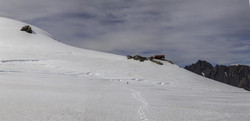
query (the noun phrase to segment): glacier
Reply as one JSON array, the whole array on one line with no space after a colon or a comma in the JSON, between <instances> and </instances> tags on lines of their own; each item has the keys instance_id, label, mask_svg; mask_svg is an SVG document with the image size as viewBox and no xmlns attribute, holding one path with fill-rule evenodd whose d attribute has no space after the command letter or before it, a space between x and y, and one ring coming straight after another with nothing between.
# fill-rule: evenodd
<instances>
[{"instance_id":1,"label":"glacier","mask_svg":"<svg viewBox=\"0 0 250 121\"><path fill-rule=\"evenodd\" d=\"M1 121L246 121L250 120L250 93L242 89L234 87L200 76L186 70L176 65L166 62L161 66L148 61L144 62L132 61L123 56L73 47L62 43L52 38L55 38L47 32L31 25L34 33L30 34L19 30L28 23L26 23L2 17L0 17L0 118Z\"/></svg>"}]
</instances>

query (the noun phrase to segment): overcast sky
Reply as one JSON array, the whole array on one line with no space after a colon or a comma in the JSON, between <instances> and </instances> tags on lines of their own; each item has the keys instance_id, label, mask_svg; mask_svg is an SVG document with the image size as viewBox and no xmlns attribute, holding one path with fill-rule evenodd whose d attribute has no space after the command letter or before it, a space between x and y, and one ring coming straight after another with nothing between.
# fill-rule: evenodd
<instances>
[{"instance_id":1,"label":"overcast sky","mask_svg":"<svg viewBox=\"0 0 250 121\"><path fill-rule=\"evenodd\" d=\"M58 40L67 44L83 48L113 53L123 55L132 55L139 54L147 56L158 54L165 54L167 59L169 59L181 66L187 65L195 62L200 59L209 61L214 64L245 64L250 65L250 9L248 0L0 0L0 16L16 19L39 27L49 32Z\"/></svg>"}]
</instances>

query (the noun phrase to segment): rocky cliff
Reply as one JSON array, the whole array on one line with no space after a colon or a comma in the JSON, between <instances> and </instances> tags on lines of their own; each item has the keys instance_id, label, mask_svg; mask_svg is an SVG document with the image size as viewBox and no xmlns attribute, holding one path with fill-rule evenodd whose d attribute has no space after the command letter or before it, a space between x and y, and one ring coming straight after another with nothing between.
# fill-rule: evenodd
<instances>
[{"instance_id":1,"label":"rocky cliff","mask_svg":"<svg viewBox=\"0 0 250 121\"><path fill-rule=\"evenodd\" d=\"M250 91L250 66L242 65L235 65L231 66L217 65L214 67L209 63L208 62L199 60L196 63L189 66L187 66L184 68L195 73L206 77L220 82L228 84L234 86L246 89L246 90Z\"/></svg>"}]
</instances>

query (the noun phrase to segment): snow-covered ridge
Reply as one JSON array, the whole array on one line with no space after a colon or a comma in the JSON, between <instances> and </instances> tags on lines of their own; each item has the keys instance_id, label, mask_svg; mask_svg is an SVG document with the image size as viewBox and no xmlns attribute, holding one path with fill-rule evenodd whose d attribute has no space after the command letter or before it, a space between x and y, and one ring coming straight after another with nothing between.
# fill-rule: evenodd
<instances>
[{"instance_id":1,"label":"snow-covered ridge","mask_svg":"<svg viewBox=\"0 0 250 121\"><path fill-rule=\"evenodd\" d=\"M31 26L34 31L34 35L19 30L24 26L28 24L5 18L0 18L0 112L0 119L4 121L98 121L182 121L208 121L206 120L219 121L223 120L230 121L245 121L249 119L250 105L250 96L247 91L220 83L203 77L166 62L162 66L149 62L142 63L137 61L132 61L123 56L88 50L72 47L59 42L53 39L51 35L35 26Z\"/></svg>"},{"instance_id":2,"label":"snow-covered ridge","mask_svg":"<svg viewBox=\"0 0 250 121\"><path fill-rule=\"evenodd\" d=\"M8 28L1 28L1 32L7 31L8 30L12 31L12 32L16 30L20 30L21 28L22 27L29 24L25 23L11 19L2 17L0 17L0 22L2 27L5 26ZM38 34L46 36L53 37L52 35L45 31L41 29L34 26L30 26L32 27L32 30L34 30L35 34Z\"/></svg>"},{"instance_id":3,"label":"snow-covered ridge","mask_svg":"<svg viewBox=\"0 0 250 121\"><path fill-rule=\"evenodd\" d=\"M81 49L67 45L64 44L54 39L52 35L45 31L41 29L34 26L30 25L34 33L30 34L20 30L22 27L29 24L14 20L2 17L0 17L0 27L1 25L0 32L1 33L0 40L0 57L7 59L9 58L13 58L17 57L18 58L26 56L28 59L28 57L37 58L41 58L39 57L45 55L48 53L71 53L66 50L69 50L76 53L81 52L85 52L85 56L91 56L94 55L90 53L98 53L101 55L107 55L107 54L108 53L96 52L94 51ZM108 54L108 55L112 55L113 54Z\"/></svg>"}]
</instances>

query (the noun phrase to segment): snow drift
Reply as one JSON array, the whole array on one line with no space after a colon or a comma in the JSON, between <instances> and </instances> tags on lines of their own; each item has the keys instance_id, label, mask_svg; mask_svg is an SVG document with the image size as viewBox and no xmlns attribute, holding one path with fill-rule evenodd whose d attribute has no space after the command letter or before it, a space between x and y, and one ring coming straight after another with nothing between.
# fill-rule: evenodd
<instances>
[{"instance_id":1,"label":"snow drift","mask_svg":"<svg viewBox=\"0 0 250 121\"><path fill-rule=\"evenodd\" d=\"M33 33L31 34L21 31L20 28L28 24L5 18L0 18L0 105L0 119L4 121L87 121L191 121L236 121L245 121L250 119L250 96L248 92L241 89L223 84L203 77L190 72L167 62L162 66L149 62L140 62L127 60L126 57L117 55L76 48L64 44L57 41L48 33L36 27L32 26Z\"/></svg>"}]
</instances>

